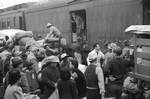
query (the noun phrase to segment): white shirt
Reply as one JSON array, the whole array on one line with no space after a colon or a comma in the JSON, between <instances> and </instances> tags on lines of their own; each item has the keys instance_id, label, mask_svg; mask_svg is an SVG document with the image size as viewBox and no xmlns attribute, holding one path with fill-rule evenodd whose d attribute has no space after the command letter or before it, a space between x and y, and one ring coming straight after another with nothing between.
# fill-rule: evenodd
<instances>
[{"instance_id":1,"label":"white shirt","mask_svg":"<svg viewBox=\"0 0 150 99\"><path fill-rule=\"evenodd\" d=\"M78 65L78 69L84 74L87 67L87 66L84 65L79 63Z\"/></svg>"},{"instance_id":2,"label":"white shirt","mask_svg":"<svg viewBox=\"0 0 150 99\"><path fill-rule=\"evenodd\" d=\"M93 50L88 54L87 61L88 66L90 64L89 59L89 55L92 55L97 56L97 62L100 67L100 59L104 59L104 54L100 51L98 51L98 54L95 49Z\"/></svg>"},{"instance_id":3,"label":"white shirt","mask_svg":"<svg viewBox=\"0 0 150 99\"><path fill-rule=\"evenodd\" d=\"M103 72L101 67L97 66L96 68L96 72L98 79L98 85L100 90L100 94L103 90L104 93L105 90L104 85L105 87L104 82L104 77Z\"/></svg>"}]
</instances>

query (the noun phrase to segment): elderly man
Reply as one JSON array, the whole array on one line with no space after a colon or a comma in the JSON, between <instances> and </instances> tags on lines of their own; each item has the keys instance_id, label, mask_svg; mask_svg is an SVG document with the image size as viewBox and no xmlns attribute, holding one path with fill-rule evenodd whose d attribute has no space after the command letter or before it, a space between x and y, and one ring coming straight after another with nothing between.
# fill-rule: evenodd
<instances>
[{"instance_id":1,"label":"elderly man","mask_svg":"<svg viewBox=\"0 0 150 99\"><path fill-rule=\"evenodd\" d=\"M101 51L100 49L100 45L97 43L93 45L94 50L92 50L88 55L87 60L88 66L90 64L89 57L90 56L95 56L97 59L97 63L100 67L102 65L101 62L102 59L104 59L104 55Z\"/></svg>"},{"instance_id":2,"label":"elderly man","mask_svg":"<svg viewBox=\"0 0 150 99\"><path fill-rule=\"evenodd\" d=\"M102 95L104 99L104 91L105 93L104 86L104 79L103 72L100 66L98 66L97 61L97 56L94 56L91 54L88 56L90 64L87 68L85 72L85 76L87 81L87 99L101 99L101 97Z\"/></svg>"}]
</instances>

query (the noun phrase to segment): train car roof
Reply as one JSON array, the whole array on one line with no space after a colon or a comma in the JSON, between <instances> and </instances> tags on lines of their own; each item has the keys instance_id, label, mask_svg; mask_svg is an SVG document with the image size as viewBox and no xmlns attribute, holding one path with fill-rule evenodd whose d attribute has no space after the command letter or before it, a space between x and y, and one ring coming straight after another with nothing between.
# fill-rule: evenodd
<instances>
[{"instance_id":1,"label":"train car roof","mask_svg":"<svg viewBox=\"0 0 150 99\"><path fill-rule=\"evenodd\" d=\"M1 16L13 13L17 13L22 12L26 10L26 8L22 8L24 9L20 9L8 11L0 13L0 17Z\"/></svg>"},{"instance_id":2,"label":"train car roof","mask_svg":"<svg viewBox=\"0 0 150 99\"><path fill-rule=\"evenodd\" d=\"M59 7L64 6L68 3L73 1L75 0L50 0L50 1L40 4L40 3L36 5L30 7L24 12L40 11L38 10L44 9L55 8Z\"/></svg>"},{"instance_id":3,"label":"train car roof","mask_svg":"<svg viewBox=\"0 0 150 99\"><path fill-rule=\"evenodd\" d=\"M47 2L42 4L39 4L32 6L25 10L25 12L29 12L38 11L49 9L61 7L66 6L72 4L81 3L87 1L91 1L89 0L51 0Z\"/></svg>"},{"instance_id":4,"label":"train car roof","mask_svg":"<svg viewBox=\"0 0 150 99\"><path fill-rule=\"evenodd\" d=\"M125 31L125 33L139 34L150 34L150 25L132 25L128 27Z\"/></svg>"}]
</instances>

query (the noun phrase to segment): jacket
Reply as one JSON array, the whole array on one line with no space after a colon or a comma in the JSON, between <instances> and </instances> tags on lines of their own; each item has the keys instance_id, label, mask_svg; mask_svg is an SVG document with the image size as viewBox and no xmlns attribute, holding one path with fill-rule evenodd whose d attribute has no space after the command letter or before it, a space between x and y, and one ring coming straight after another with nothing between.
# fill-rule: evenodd
<instances>
[{"instance_id":1,"label":"jacket","mask_svg":"<svg viewBox=\"0 0 150 99\"><path fill-rule=\"evenodd\" d=\"M16 85L8 85L8 87L7 87L5 92L4 99L25 99L25 98L22 91L21 87L20 87Z\"/></svg>"},{"instance_id":2,"label":"jacket","mask_svg":"<svg viewBox=\"0 0 150 99\"><path fill-rule=\"evenodd\" d=\"M22 72L21 73L21 83L20 81L19 85L22 89L24 93L28 93L30 90L29 84L27 78L26 74ZM6 77L6 86L9 84L9 80L8 82L9 76L9 72L7 72Z\"/></svg>"},{"instance_id":3,"label":"jacket","mask_svg":"<svg viewBox=\"0 0 150 99\"><path fill-rule=\"evenodd\" d=\"M103 72L101 68L102 67L97 66L94 64L90 64L87 68L85 72L85 77L87 81L87 88L90 89L100 89L100 93L102 91L104 91L104 77Z\"/></svg>"},{"instance_id":4,"label":"jacket","mask_svg":"<svg viewBox=\"0 0 150 99\"><path fill-rule=\"evenodd\" d=\"M41 71L41 80L43 84L43 97L44 95L43 99L47 99L54 91L56 86L55 85L57 82L59 78L59 71L57 67L48 67L50 66L46 67Z\"/></svg>"}]
</instances>

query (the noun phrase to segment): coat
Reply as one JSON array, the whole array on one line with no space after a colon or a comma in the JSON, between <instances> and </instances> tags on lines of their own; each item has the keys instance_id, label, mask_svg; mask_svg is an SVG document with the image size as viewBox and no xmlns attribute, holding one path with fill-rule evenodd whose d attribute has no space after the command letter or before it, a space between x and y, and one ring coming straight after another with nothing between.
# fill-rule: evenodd
<instances>
[{"instance_id":1,"label":"coat","mask_svg":"<svg viewBox=\"0 0 150 99\"><path fill-rule=\"evenodd\" d=\"M59 78L59 71L57 67L48 67L50 66L46 67L41 71L41 81L43 85L43 97L44 95L43 99L47 99L54 91L55 89L55 85L57 82Z\"/></svg>"},{"instance_id":2,"label":"coat","mask_svg":"<svg viewBox=\"0 0 150 99\"><path fill-rule=\"evenodd\" d=\"M58 87L60 99L78 99L78 92L75 81L71 80L66 81L60 80L58 83Z\"/></svg>"},{"instance_id":3,"label":"coat","mask_svg":"<svg viewBox=\"0 0 150 99\"><path fill-rule=\"evenodd\" d=\"M5 92L4 99L25 99L25 98L22 91L21 87L20 87L16 85L8 85L8 87L7 87Z\"/></svg>"}]
</instances>

